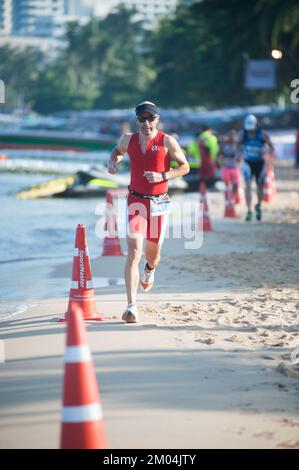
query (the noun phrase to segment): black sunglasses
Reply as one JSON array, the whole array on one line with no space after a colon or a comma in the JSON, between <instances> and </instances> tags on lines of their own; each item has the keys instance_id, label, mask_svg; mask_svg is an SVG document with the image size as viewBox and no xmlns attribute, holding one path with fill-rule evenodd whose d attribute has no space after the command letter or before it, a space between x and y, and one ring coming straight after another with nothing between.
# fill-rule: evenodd
<instances>
[{"instance_id":1,"label":"black sunglasses","mask_svg":"<svg viewBox=\"0 0 299 470\"><path fill-rule=\"evenodd\" d=\"M155 116L143 117L141 116L137 117L138 122L145 123L143 122L149 121L147 122L152 122L156 119L157 115L153 115Z\"/></svg>"}]
</instances>

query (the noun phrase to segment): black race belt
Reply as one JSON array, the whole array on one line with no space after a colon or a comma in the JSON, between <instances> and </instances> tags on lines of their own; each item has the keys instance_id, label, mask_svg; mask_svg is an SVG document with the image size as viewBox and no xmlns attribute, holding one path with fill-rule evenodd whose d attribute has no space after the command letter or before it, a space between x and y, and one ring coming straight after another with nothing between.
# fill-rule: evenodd
<instances>
[{"instance_id":1,"label":"black race belt","mask_svg":"<svg viewBox=\"0 0 299 470\"><path fill-rule=\"evenodd\" d=\"M164 193L156 195L145 195L130 189L129 188L129 193L137 197L145 199L149 199L154 201L158 199L158 200L168 195L166 194L168 193Z\"/></svg>"}]
</instances>

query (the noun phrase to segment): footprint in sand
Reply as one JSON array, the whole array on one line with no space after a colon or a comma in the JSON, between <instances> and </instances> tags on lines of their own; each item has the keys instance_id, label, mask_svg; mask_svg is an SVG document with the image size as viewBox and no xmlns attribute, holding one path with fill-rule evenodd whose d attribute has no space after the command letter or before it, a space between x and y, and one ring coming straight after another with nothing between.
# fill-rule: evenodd
<instances>
[{"instance_id":1,"label":"footprint in sand","mask_svg":"<svg viewBox=\"0 0 299 470\"><path fill-rule=\"evenodd\" d=\"M177 342L181 342L184 341L180 338L177 338L176 336L175 341Z\"/></svg>"},{"instance_id":2,"label":"footprint in sand","mask_svg":"<svg viewBox=\"0 0 299 470\"><path fill-rule=\"evenodd\" d=\"M280 354L280 358L287 361L290 361L291 355L289 352L288 353L284 353Z\"/></svg>"},{"instance_id":3,"label":"footprint in sand","mask_svg":"<svg viewBox=\"0 0 299 470\"><path fill-rule=\"evenodd\" d=\"M249 311L253 309L253 306L251 305L243 305L242 308Z\"/></svg>"},{"instance_id":4,"label":"footprint in sand","mask_svg":"<svg viewBox=\"0 0 299 470\"><path fill-rule=\"evenodd\" d=\"M274 433L269 431L265 431L261 432L253 434L253 437L262 437L268 439L272 439L274 435Z\"/></svg>"},{"instance_id":5,"label":"footprint in sand","mask_svg":"<svg viewBox=\"0 0 299 470\"><path fill-rule=\"evenodd\" d=\"M263 321L267 320L269 317L269 315L267 314L263 314L258 317Z\"/></svg>"},{"instance_id":6,"label":"footprint in sand","mask_svg":"<svg viewBox=\"0 0 299 470\"><path fill-rule=\"evenodd\" d=\"M226 313L226 311L222 308L220 308L217 313L220 314Z\"/></svg>"},{"instance_id":7,"label":"footprint in sand","mask_svg":"<svg viewBox=\"0 0 299 470\"><path fill-rule=\"evenodd\" d=\"M269 347L283 347L287 344L282 341L278 341L280 342L276 342L270 343L264 342L264 346Z\"/></svg>"},{"instance_id":8,"label":"footprint in sand","mask_svg":"<svg viewBox=\"0 0 299 470\"><path fill-rule=\"evenodd\" d=\"M215 343L215 340L214 339L210 337L211 338L198 338L193 341L198 342L205 344L210 345Z\"/></svg>"},{"instance_id":9,"label":"footprint in sand","mask_svg":"<svg viewBox=\"0 0 299 470\"><path fill-rule=\"evenodd\" d=\"M296 440L290 440L279 443L275 446L278 447L289 449L299 448L299 440L295 441Z\"/></svg>"},{"instance_id":10,"label":"footprint in sand","mask_svg":"<svg viewBox=\"0 0 299 470\"><path fill-rule=\"evenodd\" d=\"M241 340L240 336L235 334L230 337L226 338L225 337L225 341L233 342L237 342Z\"/></svg>"},{"instance_id":11,"label":"footprint in sand","mask_svg":"<svg viewBox=\"0 0 299 470\"><path fill-rule=\"evenodd\" d=\"M246 428L244 427L242 428L240 428L237 433L238 435L242 435L246 430Z\"/></svg>"},{"instance_id":12,"label":"footprint in sand","mask_svg":"<svg viewBox=\"0 0 299 470\"><path fill-rule=\"evenodd\" d=\"M199 311L200 310L195 309L191 309L190 312L192 314L198 315Z\"/></svg>"},{"instance_id":13,"label":"footprint in sand","mask_svg":"<svg viewBox=\"0 0 299 470\"><path fill-rule=\"evenodd\" d=\"M269 337L270 335L271 334L267 331L264 331L259 334L261 337Z\"/></svg>"},{"instance_id":14,"label":"footprint in sand","mask_svg":"<svg viewBox=\"0 0 299 470\"><path fill-rule=\"evenodd\" d=\"M274 420L284 426L289 427L299 427L299 422L297 422L291 419L286 418L279 420Z\"/></svg>"},{"instance_id":15,"label":"footprint in sand","mask_svg":"<svg viewBox=\"0 0 299 470\"><path fill-rule=\"evenodd\" d=\"M278 335L278 339L283 339L288 337L289 336L285 333L281 334L279 337Z\"/></svg>"},{"instance_id":16,"label":"footprint in sand","mask_svg":"<svg viewBox=\"0 0 299 470\"><path fill-rule=\"evenodd\" d=\"M277 359L278 358L274 355L267 354L263 354L262 356L261 354L261 358L267 360L272 360L276 361Z\"/></svg>"}]
</instances>

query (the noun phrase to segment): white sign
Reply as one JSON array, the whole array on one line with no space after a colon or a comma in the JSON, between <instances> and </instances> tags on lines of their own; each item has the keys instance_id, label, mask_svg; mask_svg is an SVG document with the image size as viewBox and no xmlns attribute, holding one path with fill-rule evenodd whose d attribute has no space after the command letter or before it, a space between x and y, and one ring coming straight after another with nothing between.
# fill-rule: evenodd
<instances>
[{"instance_id":1,"label":"white sign","mask_svg":"<svg viewBox=\"0 0 299 470\"><path fill-rule=\"evenodd\" d=\"M296 79L292 80L291 84L290 84L292 88L296 88L295 89L291 94L290 97L290 101L294 104L298 104L299 102L299 79Z\"/></svg>"},{"instance_id":2,"label":"white sign","mask_svg":"<svg viewBox=\"0 0 299 470\"><path fill-rule=\"evenodd\" d=\"M252 89L274 89L276 86L276 62L272 60L249 60L246 66L245 77L245 88Z\"/></svg>"}]
</instances>

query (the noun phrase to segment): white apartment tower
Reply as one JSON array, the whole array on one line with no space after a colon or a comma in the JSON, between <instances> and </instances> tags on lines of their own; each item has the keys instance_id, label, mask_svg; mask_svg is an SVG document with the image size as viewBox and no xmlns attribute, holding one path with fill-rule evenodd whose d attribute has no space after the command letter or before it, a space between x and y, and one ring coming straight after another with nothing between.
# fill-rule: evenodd
<instances>
[{"instance_id":1,"label":"white apartment tower","mask_svg":"<svg viewBox=\"0 0 299 470\"><path fill-rule=\"evenodd\" d=\"M12 0L13 10L12 14L13 26L13 35L48 37L58 37L61 33L61 25L58 18L63 15L64 9L64 0Z\"/></svg>"},{"instance_id":2,"label":"white apartment tower","mask_svg":"<svg viewBox=\"0 0 299 470\"><path fill-rule=\"evenodd\" d=\"M146 28L150 29L155 27L159 18L174 13L179 0L0 0L0 35L5 35L53 38L61 38L65 30L65 25L67 21L75 20L81 23L87 22L92 15L100 17L104 17L121 4L129 8L135 8L137 12L136 16L136 20L141 20Z\"/></svg>"},{"instance_id":3,"label":"white apartment tower","mask_svg":"<svg viewBox=\"0 0 299 470\"><path fill-rule=\"evenodd\" d=\"M98 16L106 16L112 9L116 7L120 4L122 4L129 8L135 8L138 13L136 19L143 21L146 28L153 28L161 17L174 13L179 0L107 0L95 2L95 8L94 13Z\"/></svg>"},{"instance_id":4,"label":"white apartment tower","mask_svg":"<svg viewBox=\"0 0 299 470\"><path fill-rule=\"evenodd\" d=\"M0 35L8 35L11 33L12 29L12 0L0 0Z\"/></svg>"}]
</instances>

